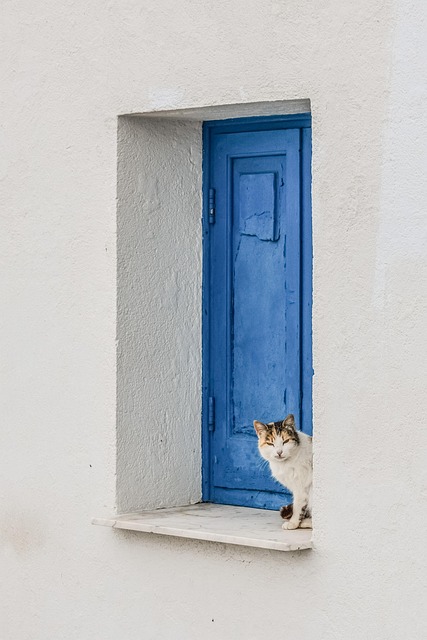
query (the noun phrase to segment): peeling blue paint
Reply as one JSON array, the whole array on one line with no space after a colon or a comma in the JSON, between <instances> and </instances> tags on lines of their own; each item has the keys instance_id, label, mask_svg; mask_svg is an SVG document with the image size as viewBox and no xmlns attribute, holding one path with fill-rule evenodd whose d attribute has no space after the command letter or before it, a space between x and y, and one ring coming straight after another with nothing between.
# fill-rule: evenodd
<instances>
[{"instance_id":1,"label":"peeling blue paint","mask_svg":"<svg viewBox=\"0 0 427 640\"><path fill-rule=\"evenodd\" d=\"M277 509L287 498L281 487L274 482L258 454L252 419L277 420L291 411L304 431L311 432L311 283L310 116L297 116L249 119L245 121L209 123L204 124L204 281L203 304L204 313L203 342L203 477L204 499L216 502ZM215 426L209 433L206 419L207 397L215 397ZM208 192L215 188L215 225L208 225Z\"/></svg>"}]
</instances>

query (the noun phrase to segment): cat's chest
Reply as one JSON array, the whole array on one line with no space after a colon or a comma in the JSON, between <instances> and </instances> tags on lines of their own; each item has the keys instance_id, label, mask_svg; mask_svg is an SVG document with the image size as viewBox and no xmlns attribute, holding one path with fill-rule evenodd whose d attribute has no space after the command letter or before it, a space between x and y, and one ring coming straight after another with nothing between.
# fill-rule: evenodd
<instances>
[{"instance_id":1,"label":"cat's chest","mask_svg":"<svg viewBox=\"0 0 427 640\"><path fill-rule=\"evenodd\" d=\"M270 463L270 466L273 477L281 483L288 487L290 489L300 481L301 470L295 465L291 463L284 462L282 463Z\"/></svg>"}]
</instances>

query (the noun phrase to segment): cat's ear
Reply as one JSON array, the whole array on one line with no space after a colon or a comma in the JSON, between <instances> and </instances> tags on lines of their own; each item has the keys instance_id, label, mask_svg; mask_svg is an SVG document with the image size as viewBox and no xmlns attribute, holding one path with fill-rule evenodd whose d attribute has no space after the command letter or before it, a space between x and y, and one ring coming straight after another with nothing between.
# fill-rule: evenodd
<instances>
[{"instance_id":1,"label":"cat's ear","mask_svg":"<svg viewBox=\"0 0 427 640\"><path fill-rule=\"evenodd\" d=\"M290 431L295 431L296 427L295 426L295 419L293 414L289 414L283 421L282 423L282 427L287 430Z\"/></svg>"},{"instance_id":2,"label":"cat's ear","mask_svg":"<svg viewBox=\"0 0 427 640\"><path fill-rule=\"evenodd\" d=\"M256 432L259 438L263 433L265 433L267 430L267 426L263 423L259 421L255 420L254 420L253 424Z\"/></svg>"}]
</instances>

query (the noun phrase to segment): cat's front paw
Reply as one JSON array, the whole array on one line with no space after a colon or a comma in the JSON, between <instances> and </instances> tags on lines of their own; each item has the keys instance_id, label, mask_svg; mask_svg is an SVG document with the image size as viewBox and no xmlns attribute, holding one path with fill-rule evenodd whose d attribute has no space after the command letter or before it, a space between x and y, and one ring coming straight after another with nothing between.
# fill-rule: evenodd
<instances>
[{"instance_id":1,"label":"cat's front paw","mask_svg":"<svg viewBox=\"0 0 427 640\"><path fill-rule=\"evenodd\" d=\"M282 529L286 530L290 530L297 529L299 525L299 522L297 522L287 521L282 524Z\"/></svg>"}]
</instances>

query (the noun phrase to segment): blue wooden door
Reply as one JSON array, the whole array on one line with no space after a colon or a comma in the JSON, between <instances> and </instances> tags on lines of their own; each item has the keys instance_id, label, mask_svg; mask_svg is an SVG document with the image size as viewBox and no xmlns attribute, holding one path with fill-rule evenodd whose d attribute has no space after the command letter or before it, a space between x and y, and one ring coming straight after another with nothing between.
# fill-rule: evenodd
<instances>
[{"instance_id":1,"label":"blue wooden door","mask_svg":"<svg viewBox=\"0 0 427 640\"><path fill-rule=\"evenodd\" d=\"M311 378L311 351L307 354L306 341L301 333L310 327L304 315L311 314L311 290L307 292L303 283L311 285L311 257L309 280L302 265L307 249L301 237L305 228L302 218L307 200L307 181L302 174L309 167L302 154L308 129L306 120L264 120L233 124L222 123L206 125L205 140L205 157L207 172L205 188L208 213L206 224L204 330L205 369L204 373L205 401L204 475L205 499L220 503L275 508L286 502L285 492L270 476L269 469L259 455L252 420L272 421L294 412L298 426L311 432L311 384L303 379L306 373ZM310 397L303 401L304 390Z\"/></svg>"}]
</instances>

